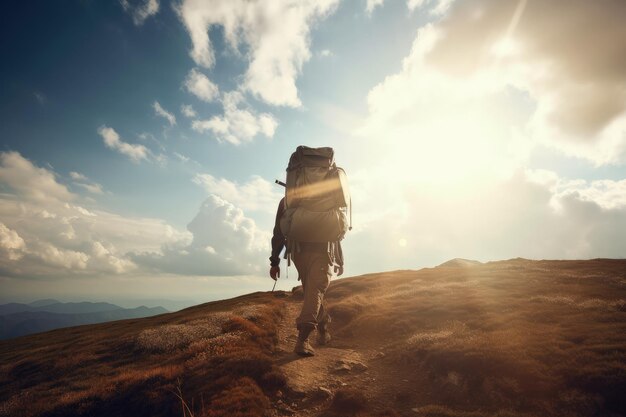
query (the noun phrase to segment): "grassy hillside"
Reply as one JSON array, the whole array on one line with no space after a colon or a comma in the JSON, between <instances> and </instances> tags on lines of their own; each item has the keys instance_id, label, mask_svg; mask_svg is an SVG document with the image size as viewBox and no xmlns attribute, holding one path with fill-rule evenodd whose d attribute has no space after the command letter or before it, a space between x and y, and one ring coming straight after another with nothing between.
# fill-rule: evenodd
<instances>
[{"instance_id":1,"label":"grassy hillside","mask_svg":"<svg viewBox=\"0 0 626 417\"><path fill-rule=\"evenodd\" d=\"M302 416L411 416L434 417L522 416L626 416L626 260L561 261L531 261L519 259L485 264L458 261L419 271L397 271L336 280L327 293L335 337L330 348L318 348L315 358L299 359L291 356L292 340L278 338L278 327L292 328L292 323L281 323L286 311L297 312L300 293L258 293L153 317L64 329L0 342L0 416L191 416ZM313 371L323 384L316 392L298 392L292 385L294 368L305 381ZM345 351L364 362L360 368L323 362Z\"/></svg>"},{"instance_id":2,"label":"grassy hillside","mask_svg":"<svg viewBox=\"0 0 626 417\"><path fill-rule=\"evenodd\" d=\"M374 404L383 404L406 415L435 416L619 416L626 414L626 260L554 261L532 261L517 259L480 265L464 263L417 271L400 271L365 276L353 280L337 281L328 296L339 337L346 346L356 346L381 352L381 357L371 362L371 373L376 375L376 388L367 390Z\"/></svg>"},{"instance_id":3,"label":"grassy hillside","mask_svg":"<svg viewBox=\"0 0 626 417\"><path fill-rule=\"evenodd\" d=\"M252 294L231 300L210 303L159 316L62 329L0 342L0 415L15 416L171 416L182 415L181 396L189 406L213 416L253 415L259 415L270 406L267 397L283 385L284 379L274 369L270 356L275 342L275 329L280 320L282 302L268 294Z\"/></svg>"}]
</instances>

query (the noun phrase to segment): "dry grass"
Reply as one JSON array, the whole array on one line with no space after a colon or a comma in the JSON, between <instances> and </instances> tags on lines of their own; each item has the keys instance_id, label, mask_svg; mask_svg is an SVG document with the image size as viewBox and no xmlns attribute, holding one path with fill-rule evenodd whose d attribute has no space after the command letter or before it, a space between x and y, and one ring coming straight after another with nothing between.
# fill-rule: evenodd
<instances>
[{"instance_id":1,"label":"dry grass","mask_svg":"<svg viewBox=\"0 0 626 417\"><path fill-rule=\"evenodd\" d=\"M269 359L277 340L276 333L284 304L271 295L257 293L235 299L201 305L175 313L145 319L131 320L57 330L0 343L0 412L0 416L47 416L169 416L182 415L180 399L176 395L178 387L185 395L185 400L195 417L226 415L264 415L270 406L267 396L284 386L284 377ZM231 414L215 414L220 409L231 410Z\"/></svg>"},{"instance_id":2,"label":"dry grass","mask_svg":"<svg viewBox=\"0 0 626 417\"><path fill-rule=\"evenodd\" d=\"M369 371L349 376L348 389L339 389L324 416L518 417L626 416L626 261L530 261L519 259L465 267L448 267L367 275L334 281L327 294L336 346L358 349L362 353L385 352L368 363ZM278 330L285 302L270 294L257 294L206 304L168 315L57 330L0 343L0 416L174 416L184 414L176 392L180 392L194 417L272 415L271 401L279 390L285 391L285 377L273 362Z\"/></svg>"},{"instance_id":3,"label":"dry grass","mask_svg":"<svg viewBox=\"0 0 626 417\"><path fill-rule=\"evenodd\" d=\"M164 325L157 327L148 329L141 331L137 338L136 342L138 347L143 350L153 352L170 352L188 346L192 343L215 337L222 334L222 325L232 316L228 313L215 313L202 320L198 320L185 324Z\"/></svg>"},{"instance_id":4,"label":"dry grass","mask_svg":"<svg viewBox=\"0 0 626 417\"><path fill-rule=\"evenodd\" d=\"M527 415L560 416L626 415L626 312L626 261L599 260L589 261L539 261L513 260L469 267L451 267L389 273L336 281L329 290L330 311L338 328L337 335L345 344L385 351L380 367L397 378L389 382L388 397L397 397L396 404L381 397L378 401L407 412L415 408L415 415L434 416L512 416ZM416 389L408 388L405 379Z\"/></svg>"}]
</instances>

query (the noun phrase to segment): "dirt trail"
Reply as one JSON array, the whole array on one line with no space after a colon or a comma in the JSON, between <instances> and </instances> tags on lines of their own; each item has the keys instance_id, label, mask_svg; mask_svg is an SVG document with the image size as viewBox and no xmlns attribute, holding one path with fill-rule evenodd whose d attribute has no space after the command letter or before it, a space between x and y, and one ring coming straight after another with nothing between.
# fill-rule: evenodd
<instances>
[{"instance_id":1,"label":"dirt trail","mask_svg":"<svg viewBox=\"0 0 626 417\"><path fill-rule=\"evenodd\" d=\"M337 390L343 388L353 388L365 391L366 396L373 391L372 387L376 379L369 363L376 360L378 352L370 350L362 351L352 348L335 339L330 342L328 346L319 346L316 342L317 334L313 333L310 339L316 350L316 355L312 357L301 357L292 352L297 338L297 331L295 327L295 320L301 308L301 301L287 301L286 312L283 321L279 327L279 344L276 354L276 363L280 366L287 378L287 389L283 398L278 401L276 405L277 415L310 416L319 416L327 408Z\"/></svg>"}]
</instances>

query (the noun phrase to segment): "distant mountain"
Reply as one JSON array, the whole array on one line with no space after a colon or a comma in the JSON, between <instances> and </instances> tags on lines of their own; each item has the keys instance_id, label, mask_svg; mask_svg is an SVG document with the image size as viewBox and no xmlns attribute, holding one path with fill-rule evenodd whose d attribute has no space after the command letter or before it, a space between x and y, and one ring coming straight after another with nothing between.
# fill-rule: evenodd
<instances>
[{"instance_id":1,"label":"distant mountain","mask_svg":"<svg viewBox=\"0 0 626 417\"><path fill-rule=\"evenodd\" d=\"M9 303L0 305L0 315L12 314L14 313L32 311L36 311L36 309L26 304L18 303Z\"/></svg>"},{"instance_id":2,"label":"distant mountain","mask_svg":"<svg viewBox=\"0 0 626 417\"><path fill-rule=\"evenodd\" d=\"M49 299L47 300L41 300L28 304L16 303L12 303L0 305L0 315L12 314L22 312L45 312L69 314L75 314L94 313L123 310L120 306L104 302L78 302L62 303L55 300Z\"/></svg>"},{"instance_id":3,"label":"distant mountain","mask_svg":"<svg viewBox=\"0 0 626 417\"><path fill-rule=\"evenodd\" d=\"M29 305L29 306L37 308L37 307L41 307L53 304L61 303L60 301L53 299L45 299L41 300L38 300L27 304Z\"/></svg>"},{"instance_id":4,"label":"distant mountain","mask_svg":"<svg viewBox=\"0 0 626 417\"><path fill-rule=\"evenodd\" d=\"M161 307L150 308L143 306L131 309L127 309L108 303L92 303L88 302L76 303L58 303L35 308L25 304L13 303L0 305L0 340L65 327L87 324L92 324L124 319L148 317L169 312L165 308Z\"/></svg>"},{"instance_id":5,"label":"distant mountain","mask_svg":"<svg viewBox=\"0 0 626 417\"><path fill-rule=\"evenodd\" d=\"M71 302L67 303L58 303L47 305L37 308L37 311L42 311L55 313L72 314L94 313L115 311L123 309L122 307L112 304L104 302Z\"/></svg>"},{"instance_id":6,"label":"distant mountain","mask_svg":"<svg viewBox=\"0 0 626 417\"><path fill-rule=\"evenodd\" d=\"M481 265L483 264L479 261L460 258L455 258L438 265L438 267L467 267Z\"/></svg>"}]
</instances>

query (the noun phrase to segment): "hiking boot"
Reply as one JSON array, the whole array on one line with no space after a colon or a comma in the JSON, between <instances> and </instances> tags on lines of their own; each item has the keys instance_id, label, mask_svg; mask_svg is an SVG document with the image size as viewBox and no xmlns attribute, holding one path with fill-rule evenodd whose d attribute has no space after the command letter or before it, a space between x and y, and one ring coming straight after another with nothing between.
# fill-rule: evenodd
<instances>
[{"instance_id":1,"label":"hiking boot","mask_svg":"<svg viewBox=\"0 0 626 417\"><path fill-rule=\"evenodd\" d=\"M331 340L331 336L329 330L329 324L327 321L326 323L320 324L317 329L318 335L317 341L319 345L327 345Z\"/></svg>"},{"instance_id":2,"label":"hiking boot","mask_svg":"<svg viewBox=\"0 0 626 417\"><path fill-rule=\"evenodd\" d=\"M304 340L298 339L295 346L294 351L297 354L301 356L314 356L315 352L308 340Z\"/></svg>"},{"instance_id":3,"label":"hiking boot","mask_svg":"<svg viewBox=\"0 0 626 417\"><path fill-rule=\"evenodd\" d=\"M313 327L306 326L299 329L299 333L297 341L294 350L295 353L301 356L312 356L315 354L314 350L308 341L308 337L313 330Z\"/></svg>"}]
</instances>

